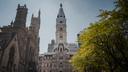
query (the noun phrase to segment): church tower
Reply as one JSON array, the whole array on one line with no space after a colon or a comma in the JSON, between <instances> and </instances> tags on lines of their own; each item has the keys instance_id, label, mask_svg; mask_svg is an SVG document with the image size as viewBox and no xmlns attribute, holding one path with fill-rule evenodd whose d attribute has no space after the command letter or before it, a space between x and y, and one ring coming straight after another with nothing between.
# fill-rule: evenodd
<instances>
[{"instance_id":1,"label":"church tower","mask_svg":"<svg viewBox=\"0 0 128 72\"><path fill-rule=\"evenodd\" d=\"M66 20L64 12L62 6L62 4L60 4L60 6L58 14L56 20L56 42L57 44L62 43L67 43L67 37L66 24Z\"/></svg>"},{"instance_id":2,"label":"church tower","mask_svg":"<svg viewBox=\"0 0 128 72\"><path fill-rule=\"evenodd\" d=\"M33 13L31 19L31 26L30 24L31 29L35 32L33 33L36 33L36 35L39 35L40 23L40 15L41 13L39 9L38 16L39 17L34 17Z\"/></svg>"},{"instance_id":3,"label":"church tower","mask_svg":"<svg viewBox=\"0 0 128 72\"><path fill-rule=\"evenodd\" d=\"M19 3L18 5L17 12L15 20L13 26L16 27L26 27L26 23L27 13L28 9L27 9L26 5L22 6L21 7Z\"/></svg>"}]
</instances>

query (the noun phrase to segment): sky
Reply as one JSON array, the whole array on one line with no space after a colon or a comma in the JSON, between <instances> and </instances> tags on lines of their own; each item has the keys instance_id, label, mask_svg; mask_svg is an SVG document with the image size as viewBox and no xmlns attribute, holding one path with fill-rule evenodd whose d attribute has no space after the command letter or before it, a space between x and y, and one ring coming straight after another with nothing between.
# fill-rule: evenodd
<instances>
[{"instance_id":1,"label":"sky","mask_svg":"<svg viewBox=\"0 0 128 72\"><path fill-rule=\"evenodd\" d=\"M34 14L34 16L37 16L38 14L39 8L41 11L41 18L40 35L40 54L47 52L48 44L49 43L50 43L52 39L55 39L56 23L56 18L59 10L60 4L61 3L63 4L63 8L66 16L67 22L67 33L68 43L77 43L77 34L82 30L85 28L87 28L91 22L92 23L98 21L99 18L97 16L100 14L99 9L110 10L112 10L114 8L114 4L112 3L116 0L0 0L0 24L1 28L3 26L9 25L12 20L15 21L16 11L18 4L22 5L26 4L28 9L27 22L27 26L31 25L30 24L32 14Z\"/></svg>"}]
</instances>

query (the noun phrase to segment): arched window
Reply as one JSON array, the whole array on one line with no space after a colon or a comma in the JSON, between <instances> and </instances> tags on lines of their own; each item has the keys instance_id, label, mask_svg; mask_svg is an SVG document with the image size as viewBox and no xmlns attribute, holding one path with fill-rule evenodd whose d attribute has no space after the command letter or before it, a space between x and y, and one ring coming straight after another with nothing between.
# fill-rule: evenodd
<instances>
[{"instance_id":1,"label":"arched window","mask_svg":"<svg viewBox=\"0 0 128 72\"><path fill-rule=\"evenodd\" d=\"M62 52L64 48L64 46L61 42L58 46L59 51L58 49L58 51Z\"/></svg>"},{"instance_id":2,"label":"arched window","mask_svg":"<svg viewBox=\"0 0 128 72\"><path fill-rule=\"evenodd\" d=\"M60 52L62 52L62 48L60 48Z\"/></svg>"}]
</instances>

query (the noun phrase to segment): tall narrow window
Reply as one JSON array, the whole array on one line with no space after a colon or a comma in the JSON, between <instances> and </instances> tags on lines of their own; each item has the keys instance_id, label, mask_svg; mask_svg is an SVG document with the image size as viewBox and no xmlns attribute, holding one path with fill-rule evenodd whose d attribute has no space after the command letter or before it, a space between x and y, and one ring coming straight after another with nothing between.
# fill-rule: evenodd
<instances>
[{"instance_id":1,"label":"tall narrow window","mask_svg":"<svg viewBox=\"0 0 128 72\"><path fill-rule=\"evenodd\" d=\"M60 52L62 52L62 48L60 48Z\"/></svg>"}]
</instances>

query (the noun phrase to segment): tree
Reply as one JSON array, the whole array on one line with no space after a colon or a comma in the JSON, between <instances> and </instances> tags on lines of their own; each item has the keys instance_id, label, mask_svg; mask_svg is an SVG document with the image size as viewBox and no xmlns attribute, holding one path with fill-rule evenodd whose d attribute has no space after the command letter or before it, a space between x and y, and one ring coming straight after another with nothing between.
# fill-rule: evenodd
<instances>
[{"instance_id":1,"label":"tree","mask_svg":"<svg viewBox=\"0 0 128 72\"><path fill-rule=\"evenodd\" d=\"M81 44L80 48L76 55L74 55L71 61L72 65L81 72L87 72L85 71L96 72L102 71L111 72L124 72L128 71L127 66L128 68L128 0L117 0L115 3L115 9L111 10L113 11L101 10L101 14L98 16L101 18L98 22L94 23L93 23L81 33L79 39L78 39Z\"/></svg>"}]
</instances>

